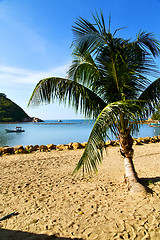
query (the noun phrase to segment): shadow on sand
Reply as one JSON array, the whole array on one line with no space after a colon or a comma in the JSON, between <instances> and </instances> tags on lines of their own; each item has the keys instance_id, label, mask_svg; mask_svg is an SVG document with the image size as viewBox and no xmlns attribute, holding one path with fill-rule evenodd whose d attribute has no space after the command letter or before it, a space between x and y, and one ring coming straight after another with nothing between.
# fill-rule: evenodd
<instances>
[{"instance_id":1,"label":"shadow on sand","mask_svg":"<svg viewBox=\"0 0 160 240\"><path fill-rule=\"evenodd\" d=\"M10 240L8 239L13 240L85 240L81 238L71 238L63 237L59 237L55 235L47 236L49 235L41 234L36 234L27 232L17 231L10 230L6 229L0 229L0 240Z\"/></svg>"},{"instance_id":2,"label":"shadow on sand","mask_svg":"<svg viewBox=\"0 0 160 240\"><path fill-rule=\"evenodd\" d=\"M151 190L148 186L151 184L153 184L160 181L160 177L154 177L150 178L139 178L139 182L142 184L144 184L142 185L146 188L147 192L153 193L152 188Z\"/></svg>"},{"instance_id":3,"label":"shadow on sand","mask_svg":"<svg viewBox=\"0 0 160 240\"><path fill-rule=\"evenodd\" d=\"M145 186L150 186L148 185L153 184L160 181L160 175L159 177L145 178L140 178L140 182Z\"/></svg>"}]
</instances>

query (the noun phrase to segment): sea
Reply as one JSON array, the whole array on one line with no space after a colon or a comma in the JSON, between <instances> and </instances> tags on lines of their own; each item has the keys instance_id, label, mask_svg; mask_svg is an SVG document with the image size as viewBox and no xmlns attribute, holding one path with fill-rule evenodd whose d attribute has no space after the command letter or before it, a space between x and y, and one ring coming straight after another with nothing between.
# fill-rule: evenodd
<instances>
[{"instance_id":1,"label":"sea","mask_svg":"<svg viewBox=\"0 0 160 240\"><path fill-rule=\"evenodd\" d=\"M0 123L0 147L5 146L10 146L10 147L18 145L26 146L27 145L42 145L53 144L57 145L60 144L67 144L73 142L78 142L82 143L87 141L91 132L93 126L95 121L90 120L78 119L80 120L74 119L69 120L61 120L61 123L57 120L45 120L44 122L34 123L31 122L27 123ZM132 135L136 138L141 137L149 137L156 136L160 135L160 127L151 127L147 124L140 124L139 133ZM14 133L6 133L5 129L13 129L17 126L22 127L26 132ZM115 140L115 137L110 134L109 133L110 139Z\"/></svg>"}]
</instances>

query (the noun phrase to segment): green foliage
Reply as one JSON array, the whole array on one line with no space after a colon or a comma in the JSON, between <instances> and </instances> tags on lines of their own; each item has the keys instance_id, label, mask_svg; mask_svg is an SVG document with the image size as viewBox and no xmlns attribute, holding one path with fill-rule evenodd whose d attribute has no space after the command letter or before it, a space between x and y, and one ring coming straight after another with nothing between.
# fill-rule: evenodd
<instances>
[{"instance_id":1,"label":"green foliage","mask_svg":"<svg viewBox=\"0 0 160 240\"><path fill-rule=\"evenodd\" d=\"M7 98L5 97L7 97L4 93L0 93L0 98L3 97Z\"/></svg>"},{"instance_id":2,"label":"green foliage","mask_svg":"<svg viewBox=\"0 0 160 240\"><path fill-rule=\"evenodd\" d=\"M160 120L160 113L156 113L152 115L152 119L155 120Z\"/></svg>"},{"instance_id":3,"label":"green foliage","mask_svg":"<svg viewBox=\"0 0 160 240\"><path fill-rule=\"evenodd\" d=\"M155 57L160 55L160 44L154 37L153 33L149 33L142 31L139 32L135 40L119 38L115 36L117 32L122 29L117 29L112 35L109 23L109 29L106 28L102 12L99 17L97 13L93 16L94 22L92 23L83 18L79 18L73 28L74 38L72 45L73 53L72 51L73 60L68 72L68 76L66 79L53 77L41 80L35 88L29 102L38 105L41 103L50 103L56 100L60 102L67 103L78 111L84 113L86 117L92 118L97 118L93 128L83 155L78 164L75 170L76 173L82 166L84 171L91 173L92 169L97 173L97 165L101 162L103 157L102 152L107 134L109 129L117 138L120 133L130 133L137 129L137 124L135 130L129 123L131 119L135 122L141 118L147 117L154 112L156 106L160 98L160 77L151 83L149 76L155 77L159 77L159 73L156 65L154 61Z\"/></svg>"},{"instance_id":4,"label":"green foliage","mask_svg":"<svg viewBox=\"0 0 160 240\"><path fill-rule=\"evenodd\" d=\"M6 95L2 93L0 93L0 122L19 122L23 121L24 118L28 118L29 116L24 112L22 108L21 108L16 104L6 97Z\"/></svg>"},{"instance_id":5,"label":"green foliage","mask_svg":"<svg viewBox=\"0 0 160 240\"><path fill-rule=\"evenodd\" d=\"M155 120L160 120L160 105L159 103L156 109L156 112L152 115L152 119Z\"/></svg>"},{"instance_id":6,"label":"green foliage","mask_svg":"<svg viewBox=\"0 0 160 240\"><path fill-rule=\"evenodd\" d=\"M12 118L1 118L0 116L0 121L3 122L12 122Z\"/></svg>"},{"instance_id":7,"label":"green foliage","mask_svg":"<svg viewBox=\"0 0 160 240\"><path fill-rule=\"evenodd\" d=\"M119 131L119 127L121 123L120 120L119 116L119 112L120 112L125 115L126 120L127 119L134 120L135 124L141 119L140 116L141 110L139 106L135 100L135 102L131 101L118 101L120 102L115 102L108 105L102 110L97 119L93 127L87 144L84 152L73 173L73 174L77 173L81 166L83 166L83 173L86 172L90 174L93 169L96 174L97 172L97 164L102 163L103 157L103 149L105 149L105 144L106 138L110 138L107 134L108 130L112 130L111 131L118 139ZM129 125L132 126L133 124Z\"/></svg>"},{"instance_id":8,"label":"green foliage","mask_svg":"<svg viewBox=\"0 0 160 240\"><path fill-rule=\"evenodd\" d=\"M156 112L156 113L152 115L152 119L155 120L160 120L160 112Z\"/></svg>"}]
</instances>

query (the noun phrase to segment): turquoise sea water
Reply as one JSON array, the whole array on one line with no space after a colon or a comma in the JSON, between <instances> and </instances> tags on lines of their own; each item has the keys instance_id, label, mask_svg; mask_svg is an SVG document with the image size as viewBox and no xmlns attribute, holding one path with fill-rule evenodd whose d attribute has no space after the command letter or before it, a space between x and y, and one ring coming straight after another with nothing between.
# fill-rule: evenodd
<instances>
[{"instance_id":1,"label":"turquoise sea water","mask_svg":"<svg viewBox=\"0 0 160 240\"><path fill-rule=\"evenodd\" d=\"M71 142L83 142L87 141L93 126L93 122L88 120L62 120L61 124L55 120L47 120L42 123L30 123L10 124L6 123L0 124L0 146L7 146L24 145L22 146L29 145L36 145L36 144L40 145L44 144L45 145L53 143L54 145L61 144L67 144ZM140 125L140 129L139 134L133 136L135 137L140 137L155 136L160 135L160 127L150 127L146 124ZM4 129L14 129L16 125L21 127L26 131L21 133L6 133ZM111 139L115 139L110 135Z\"/></svg>"}]
</instances>

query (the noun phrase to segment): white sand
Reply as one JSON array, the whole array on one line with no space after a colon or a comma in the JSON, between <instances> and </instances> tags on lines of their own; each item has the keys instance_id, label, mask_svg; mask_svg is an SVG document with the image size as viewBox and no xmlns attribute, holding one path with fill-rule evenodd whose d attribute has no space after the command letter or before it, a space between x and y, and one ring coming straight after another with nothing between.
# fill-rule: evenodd
<instances>
[{"instance_id":1,"label":"white sand","mask_svg":"<svg viewBox=\"0 0 160 240\"><path fill-rule=\"evenodd\" d=\"M146 196L132 195L128 192L126 184L123 181L124 172L123 161L120 156L118 147L109 147L107 156L105 156L102 166L99 167L99 176L95 176L91 179L87 178L83 179L80 175L74 179L71 174L82 154L84 150L67 150L59 152L55 150L48 152L39 153L37 152L26 155L12 155L0 157L0 218L15 211L19 214L0 222L0 240L14 240L63 239L84 239L99 240L122 239L134 239L138 240L147 239L160 239L160 143L153 143L139 146L134 146L135 151L134 162L137 173L140 178L146 178L153 193Z\"/></svg>"}]
</instances>

